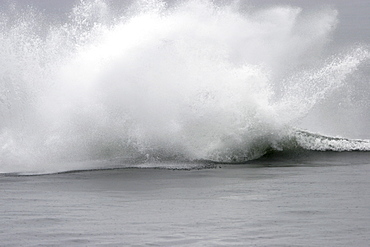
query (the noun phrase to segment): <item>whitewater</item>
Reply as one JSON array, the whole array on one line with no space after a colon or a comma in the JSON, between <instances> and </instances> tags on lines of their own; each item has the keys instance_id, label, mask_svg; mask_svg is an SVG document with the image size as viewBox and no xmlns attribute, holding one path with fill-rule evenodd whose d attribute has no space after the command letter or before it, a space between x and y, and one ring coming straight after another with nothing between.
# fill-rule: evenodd
<instances>
[{"instance_id":1,"label":"whitewater","mask_svg":"<svg viewBox=\"0 0 370 247\"><path fill-rule=\"evenodd\" d=\"M370 6L368 0L326 0L318 1L296 0L124 0L0 0L0 246L24 246L277 246L369 247L370 238L370 129Z\"/></svg>"},{"instance_id":2,"label":"whitewater","mask_svg":"<svg viewBox=\"0 0 370 247\"><path fill-rule=\"evenodd\" d=\"M357 83L356 75L368 66L370 55L369 44L359 42L335 51L328 49L339 21L338 11L329 6L310 12L298 7L278 6L260 8L246 7L237 2L227 4L203 0L167 2L152 0L138 1L116 10L109 1L79 1L67 15L56 19L31 6L20 8L13 4L0 11L0 173L39 174L80 170L136 167L189 168L207 167L209 163L242 163L257 159L268 153L305 150L312 151L370 151L370 141L366 139L351 139L317 132L308 125L302 126L302 121L334 95L340 96ZM368 104L365 98L361 109L366 112Z\"/></svg>"}]
</instances>

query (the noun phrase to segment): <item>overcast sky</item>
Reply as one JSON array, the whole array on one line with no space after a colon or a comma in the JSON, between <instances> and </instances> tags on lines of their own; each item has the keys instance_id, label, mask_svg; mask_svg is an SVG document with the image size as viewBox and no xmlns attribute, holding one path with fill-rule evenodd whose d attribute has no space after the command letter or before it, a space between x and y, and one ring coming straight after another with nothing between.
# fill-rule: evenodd
<instances>
[{"instance_id":1,"label":"overcast sky","mask_svg":"<svg viewBox=\"0 0 370 247\"><path fill-rule=\"evenodd\" d=\"M264 6L279 5L281 4L302 7L304 9L319 8L325 5L329 5L338 10L339 12L339 18L340 22L335 34L335 39L340 42L344 43L359 42L363 42L370 43L370 7L369 0L287 0L241 0L242 3L248 4L248 6ZM0 0L0 10L5 8L10 3L15 3L19 6L23 6L30 5L44 11L49 14L68 13L74 5L75 5L81 0ZM107 0L110 4L117 5L128 5L135 0ZM180 2L183 0L167 0L167 2ZM222 2L230 2L225 0L215 0Z\"/></svg>"}]
</instances>

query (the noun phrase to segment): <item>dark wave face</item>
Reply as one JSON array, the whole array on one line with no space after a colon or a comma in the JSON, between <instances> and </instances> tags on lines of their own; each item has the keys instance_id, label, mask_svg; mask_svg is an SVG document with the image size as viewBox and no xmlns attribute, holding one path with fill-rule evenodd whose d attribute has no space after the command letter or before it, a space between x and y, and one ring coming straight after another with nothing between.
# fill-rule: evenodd
<instances>
[{"instance_id":1,"label":"dark wave face","mask_svg":"<svg viewBox=\"0 0 370 247\"><path fill-rule=\"evenodd\" d=\"M145 167L190 168L199 167L199 161L238 163L257 159L270 152L302 149L321 151L370 151L370 141L329 137L298 130L299 122L329 97L354 82L353 75L369 63L370 53L368 44L358 44L346 48L327 58L322 56L338 23L337 11L327 7L315 12L305 12L300 8L285 6L246 10L236 3L224 5L195 0L169 5L161 1L136 1L118 13L103 1L83 1L72 9L67 18L56 20L30 7L26 9L10 6L0 14L0 173L47 173L86 169L128 167Z\"/></svg>"}]
</instances>

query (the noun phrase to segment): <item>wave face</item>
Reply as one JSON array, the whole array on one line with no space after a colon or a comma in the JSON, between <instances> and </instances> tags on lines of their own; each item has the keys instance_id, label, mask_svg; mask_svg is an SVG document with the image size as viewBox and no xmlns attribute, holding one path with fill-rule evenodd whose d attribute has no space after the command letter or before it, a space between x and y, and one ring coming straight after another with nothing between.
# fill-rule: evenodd
<instances>
[{"instance_id":1,"label":"wave face","mask_svg":"<svg viewBox=\"0 0 370 247\"><path fill-rule=\"evenodd\" d=\"M327 8L308 15L299 8L287 7L241 10L237 4L218 5L209 1L194 0L169 6L163 1L137 1L117 14L105 1L83 1L73 8L65 21L56 21L32 8L24 9L11 6L0 15L0 173L23 172L48 172L118 166L125 160L138 164L149 161L183 161L210 160L220 162L241 162L258 158L271 149L281 150L297 145L305 149L345 151L356 150L369 151L369 141L322 137L293 129L295 124L304 117L320 102L347 83L346 79L370 58L369 47L357 45L329 58L320 58L338 22L337 11Z\"/></svg>"}]
</instances>

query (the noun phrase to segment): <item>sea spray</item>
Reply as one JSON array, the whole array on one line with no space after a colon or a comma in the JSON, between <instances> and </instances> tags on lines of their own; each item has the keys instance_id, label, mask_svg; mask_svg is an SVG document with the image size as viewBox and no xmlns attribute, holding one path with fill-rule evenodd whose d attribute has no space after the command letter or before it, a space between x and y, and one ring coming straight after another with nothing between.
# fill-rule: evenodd
<instances>
[{"instance_id":1,"label":"sea spray","mask_svg":"<svg viewBox=\"0 0 370 247\"><path fill-rule=\"evenodd\" d=\"M270 149L283 149L282 141L291 135L292 127L318 103L334 90L346 83L346 77L355 71L361 63L370 57L368 49L358 46L344 55L337 55L327 63L315 58L327 44L337 23L337 11L327 8L314 14L306 14L298 7L274 7L261 10L239 11L236 5L217 5L209 1L189 1L170 6L160 1L137 1L121 16L113 15L107 2L97 1L83 1L73 9L65 23L52 22L34 9L30 12L2 13L0 20L1 65L0 72L0 172L47 172L91 168L96 163L109 169L117 160L146 161L178 161L209 160L223 162L242 162L260 157Z\"/></svg>"}]
</instances>

